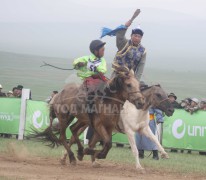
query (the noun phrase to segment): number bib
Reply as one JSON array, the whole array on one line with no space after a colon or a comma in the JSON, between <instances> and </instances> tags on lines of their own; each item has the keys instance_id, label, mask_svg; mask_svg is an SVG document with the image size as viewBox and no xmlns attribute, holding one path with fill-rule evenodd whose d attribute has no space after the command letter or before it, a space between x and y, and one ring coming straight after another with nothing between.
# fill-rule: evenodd
<instances>
[{"instance_id":1,"label":"number bib","mask_svg":"<svg viewBox=\"0 0 206 180\"><path fill-rule=\"evenodd\" d=\"M88 60L87 67L87 69L91 71L96 72L97 67L101 64L101 59L98 59L94 61Z\"/></svg>"}]
</instances>

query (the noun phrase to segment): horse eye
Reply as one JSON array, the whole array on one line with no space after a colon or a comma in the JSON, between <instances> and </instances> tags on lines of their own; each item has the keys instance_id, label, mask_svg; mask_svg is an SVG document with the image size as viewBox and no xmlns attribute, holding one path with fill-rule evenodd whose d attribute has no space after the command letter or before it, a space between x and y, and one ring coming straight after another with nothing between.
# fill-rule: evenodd
<instances>
[{"instance_id":1,"label":"horse eye","mask_svg":"<svg viewBox=\"0 0 206 180\"><path fill-rule=\"evenodd\" d=\"M127 87L130 88L132 87L131 84L127 84Z\"/></svg>"},{"instance_id":2,"label":"horse eye","mask_svg":"<svg viewBox=\"0 0 206 180\"><path fill-rule=\"evenodd\" d=\"M158 93L156 94L158 98L161 98L162 97L161 94Z\"/></svg>"}]
</instances>

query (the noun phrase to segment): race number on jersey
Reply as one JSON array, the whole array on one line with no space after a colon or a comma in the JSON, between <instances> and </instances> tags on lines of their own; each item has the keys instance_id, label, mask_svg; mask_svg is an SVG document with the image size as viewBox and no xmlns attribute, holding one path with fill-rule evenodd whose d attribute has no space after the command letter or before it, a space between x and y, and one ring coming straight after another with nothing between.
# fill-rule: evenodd
<instances>
[{"instance_id":1,"label":"race number on jersey","mask_svg":"<svg viewBox=\"0 0 206 180\"><path fill-rule=\"evenodd\" d=\"M96 72L97 67L101 64L101 59L98 59L94 61L88 60L87 67L90 71Z\"/></svg>"}]
</instances>

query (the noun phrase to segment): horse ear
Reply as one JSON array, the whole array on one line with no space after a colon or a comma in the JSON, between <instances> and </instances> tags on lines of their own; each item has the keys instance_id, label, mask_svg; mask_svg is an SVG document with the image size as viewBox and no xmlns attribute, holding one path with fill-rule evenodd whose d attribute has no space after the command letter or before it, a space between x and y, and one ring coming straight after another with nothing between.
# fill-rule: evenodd
<instances>
[{"instance_id":1,"label":"horse ear","mask_svg":"<svg viewBox=\"0 0 206 180\"><path fill-rule=\"evenodd\" d=\"M117 77L116 82L116 86L117 90L121 90L123 86L123 78L121 77Z\"/></svg>"},{"instance_id":2,"label":"horse ear","mask_svg":"<svg viewBox=\"0 0 206 180\"><path fill-rule=\"evenodd\" d=\"M113 70L115 71L117 75L122 76L128 76L128 75L130 72L128 68L129 67L123 66L118 65L120 64L114 63L112 65Z\"/></svg>"},{"instance_id":3,"label":"horse ear","mask_svg":"<svg viewBox=\"0 0 206 180\"><path fill-rule=\"evenodd\" d=\"M131 69L129 73L134 76L135 75L133 69Z\"/></svg>"}]
</instances>

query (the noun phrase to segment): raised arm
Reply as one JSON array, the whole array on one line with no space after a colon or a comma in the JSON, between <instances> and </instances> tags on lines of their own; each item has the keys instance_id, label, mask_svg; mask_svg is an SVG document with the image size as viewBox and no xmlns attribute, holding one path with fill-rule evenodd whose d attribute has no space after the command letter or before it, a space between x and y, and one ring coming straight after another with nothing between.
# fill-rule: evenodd
<instances>
[{"instance_id":1,"label":"raised arm","mask_svg":"<svg viewBox=\"0 0 206 180\"><path fill-rule=\"evenodd\" d=\"M127 40L125 35L127 30L128 29L121 29L123 30L119 30L116 34L116 45L118 49L118 51L122 50L127 43L128 42L128 38ZM128 28L132 23L132 22L130 19L129 21L125 23L125 26Z\"/></svg>"}]
</instances>

